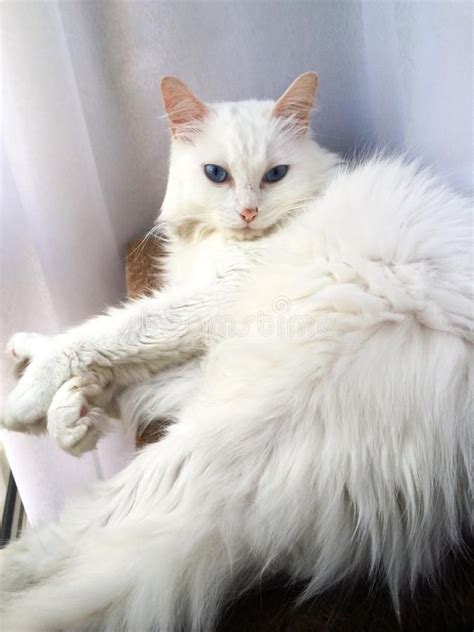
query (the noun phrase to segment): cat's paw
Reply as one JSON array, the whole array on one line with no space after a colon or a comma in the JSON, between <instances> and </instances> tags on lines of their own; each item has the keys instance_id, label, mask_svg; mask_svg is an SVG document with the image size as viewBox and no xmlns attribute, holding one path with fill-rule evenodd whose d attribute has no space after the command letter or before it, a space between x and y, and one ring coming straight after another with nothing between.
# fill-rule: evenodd
<instances>
[{"instance_id":1,"label":"cat's paw","mask_svg":"<svg viewBox=\"0 0 474 632\"><path fill-rule=\"evenodd\" d=\"M6 352L13 362L14 372L17 377L21 376L34 357L40 353L45 351L50 343L51 339L47 336L35 333L19 332L11 337L7 344Z\"/></svg>"},{"instance_id":2,"label":"cat's paw","mask_svg":"<svg viewBox=\"0 0 474 632\"><path fill-rule=\"evenodd\" d=\"M31 432L35 433L44 431L46 415L45 411L46 403L43 399L40 385L29 382L25 383L21 379L20 382L11 393L8 397L3 411L2 424L6 429L22 432Z\"/></svg>"},{"instance_id":3,"label":"cat's paw","mask_svg":"<svg viewBox=\"0 0 474 632\"><path fill-rule=\"evenodd\" d=\"M62 385L56 393L48 411L47 420L48 433L53 437L61 448L74 456L78 456L95 448L99 439L110 427L109 419L102 409L90 404L88 396L93 396L98 387L94 385L85 383L82 378L72 378Z\"/></svg>"},{"instance_id":4,"label":"cat's paw","mask_svg":"<svg viewBox=\"0 0 474 632\"><path fill-rule=\"evenodd\" d=\"M26 432L36 432L43 428L48 409L55 393L58 389L70 376L70 363L67 357L60 354L47 354L41 353L26 368L23 375L9 396L4 407L2 422L7 429Z\"/></svg>"}]
</instances>

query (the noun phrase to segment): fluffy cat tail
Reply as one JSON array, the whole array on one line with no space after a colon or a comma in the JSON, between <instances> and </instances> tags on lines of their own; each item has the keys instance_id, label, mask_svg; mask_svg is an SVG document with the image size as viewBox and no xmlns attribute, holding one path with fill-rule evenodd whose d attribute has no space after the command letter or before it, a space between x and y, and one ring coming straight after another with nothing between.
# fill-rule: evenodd
<instances>
[{"instance_id":1,"label":"fluffy cat tail","mask_svg":"<svg viewBox=\"0 0 474 632\"><path fill-rule=\"evenodd\" d=\"M95 494L73 504L63 515L59 523L28 533L2 553L2 593L0 615L3 629L12 632L51 632L56 629L77 632L174 632L184 629L195 632L212 629L231 590L233 598L249 585L257 573L241 536L238 518L227 518L225 526L219 518L218 503L211 502L199 509L199 502L189 494L187 478L179 477L189 457L185 445L178 446L166 440L143 451L122 475L99 486ZM166 467L171 451L175 452L176 466Z\"/></svg>"}]
</instances>

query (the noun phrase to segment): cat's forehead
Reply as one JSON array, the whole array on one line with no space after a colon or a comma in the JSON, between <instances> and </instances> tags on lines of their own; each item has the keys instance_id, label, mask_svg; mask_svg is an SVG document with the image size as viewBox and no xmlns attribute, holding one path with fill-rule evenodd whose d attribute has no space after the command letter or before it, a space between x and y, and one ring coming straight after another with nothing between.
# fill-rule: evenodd
<instances>
[{"instance_id":1,"label":"cat's forehead","mask_svg":"<svg viewBox=\"0 0 474 632\"><path fill-rule=\"evenodd\" d=\"M206 127L207 142L214 145L214 149L229 162L246 162L263 163L270 159L277 148L281 143L281 130L277 119L272 114L274 101L244 101L241 102L210 104L211 115Z\"/></svg>"}]
</instances>

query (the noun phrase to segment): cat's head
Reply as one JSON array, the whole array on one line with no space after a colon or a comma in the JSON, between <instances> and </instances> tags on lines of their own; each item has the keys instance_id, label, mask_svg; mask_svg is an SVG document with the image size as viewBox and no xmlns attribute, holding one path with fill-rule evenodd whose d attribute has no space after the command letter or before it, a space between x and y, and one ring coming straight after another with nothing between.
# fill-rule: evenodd
<instances>
[{"instance_id":1,"label":"cat's head","mask_svg":"<svg viewBox=\"0 0 474 632\"><path fill-rule=\"evenodd\" d=\"M308 72L298 77L277 101L251 101L205 104L196 97L182 81L172 77L162 79L162 96L171 127L172 140L169 179L161 217L165 221L182 236L192 238L218 231L238 239L250 239L261 236L302 208L306 201L317 193L326 180L328 172L334 165L334 156L317 145L310 136L310 118L315 98L318 78L315 73Z\"/></svg>"}]
</instances>

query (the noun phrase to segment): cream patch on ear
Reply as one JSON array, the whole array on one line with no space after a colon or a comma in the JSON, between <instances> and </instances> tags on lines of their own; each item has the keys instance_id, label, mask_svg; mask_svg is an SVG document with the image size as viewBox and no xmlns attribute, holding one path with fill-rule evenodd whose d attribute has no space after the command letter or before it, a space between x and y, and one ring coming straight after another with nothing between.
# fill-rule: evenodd
<instances>
[{"instance_id":1,"label":"cream patch on ear","mask_svg":"<svg viewBox=\"0 0 474 632\"><path fill-rule=\"evenodd\" d=\"M169 119L171 131L174 137L178 137L182 138L190 135L198 130L200 122L205 119L209 112L205 104L196 97L183 81L171 76L164 76L161 81L161 89L164 106Z\"/></svg>"},{"instance_id":2,"label":"cream patch on ear","mask_svg":"<svg viewBox=\"0 0 474 632\"><path fill-rule=\"evenodd\" d=\"M309 127L311 112L314 106L318 82L318 75L314 72L308 72L299 76L276 102L273 109L273 116L292 119L300 126L306 129Z\"/></svg>"}]
</instances>

